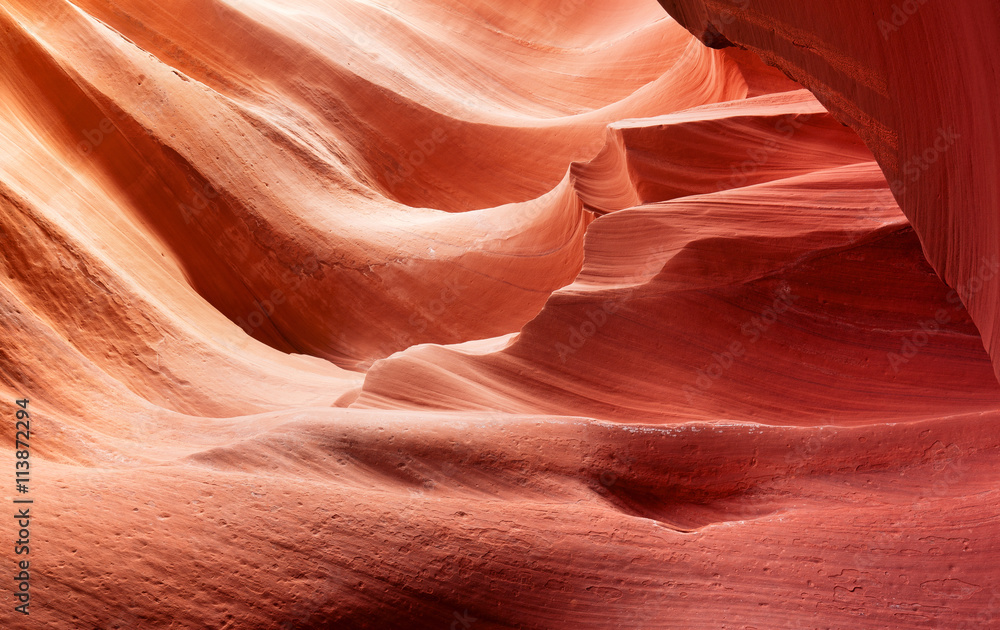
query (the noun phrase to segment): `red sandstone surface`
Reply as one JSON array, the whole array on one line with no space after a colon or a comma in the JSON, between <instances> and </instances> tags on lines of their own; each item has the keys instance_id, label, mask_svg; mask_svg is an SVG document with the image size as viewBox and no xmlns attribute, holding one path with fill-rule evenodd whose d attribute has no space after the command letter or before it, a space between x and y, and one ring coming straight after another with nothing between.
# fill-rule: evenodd
<instances>
[{"instance_id":1,"label":"red sandstone surface","mask_svg":"<svg viewBox=\"0 0 1000 630\"><path fill-rule=\"evenodd\" d=\"M1000 316L997 88L1000 16L990 2L737 0L356 1L288 0L5 0L0 6L0 382L5 480L0 627L15 629L664 629L691 630L1000 628L1000 472ZM16 400L25 400L30 420L28 492L17 489ZM10 518L30 504L29 526Z\"/></svg>"}]
</instances>

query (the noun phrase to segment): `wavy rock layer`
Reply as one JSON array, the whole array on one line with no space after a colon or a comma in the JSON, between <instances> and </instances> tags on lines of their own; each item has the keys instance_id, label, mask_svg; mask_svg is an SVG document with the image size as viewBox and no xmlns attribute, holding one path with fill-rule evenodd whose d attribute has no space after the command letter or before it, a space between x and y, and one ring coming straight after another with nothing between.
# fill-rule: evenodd
<instances>
[{"instance_id":1,"label":"wavy rock layer","mask_svg":"<svg viewBox=\"0 0 1000 630\"><path fill-rule=\"evenodd\" d=\"M835 116L856 130L875 155L904 213L911 221L929 261L946 283L960 291L1000 375L1000 274L988 270L1000 264L1000 245L995 236L1000 228L1000 192L994 176L1000 166L1000 125L991 113L1000 94L1000 60L988 52L1000 45L1000 16L990 0L973 0L957 5L916 0L901 3L890 0L858 0L821 7L807 6L793 0L707 2L703 0L661 0L661 4L692 32L714 48L736 44L756 53L813 91Z\"/></svg>"},{"instance_id":2,"label":"wavy rock layer","mask_svg":"<svg viewBox=\"0 0 1000 630\"><path fill-rule=\"evenodd\" d=\"M298 628L952 628L990 627L1000 610L995 586L1000 390L991 361L995 275L990 217L963 218L991 204L991 120L975 107L996 88L980 86L991 61L971 61L964 43L933 59L931 73L902 58L869 31L826 16L827 9L782 3L714 15L707 43L739 42L752 50L707 48L686 30L703 18L701 3L667 3L681 24L651 0L295 2L10 0L0 10L0 392L12 420L15 399L31 399L31 617L0 607L3 628ZM930 126L954 123L962 140L902 190L892 160L927 142ZM984 42L1000 31L971 4L946 15L940 7L914 17L901 51L975 17ZM893 110L890 81L919 87L922 117ZM753 52L820 93L817 99Z\"/></svg>"},{"instance_id":3,"label":"wavy rock layer","mask_svg":"<svg viewBox=\"0 0 1000 630\"><path fill-rule=\"evenodd\" d=\"M589 228L585 267L575 283L553 294L543 311L505 349L484 354L429 345L409 350L372 367L357 406L451 409L500 409L518 413L565 413L623 421L641 419L650 422L728 418L780 424L843 424L932 417L953 412L998 410L1000 392L978 335L964 308L924 262L917 239L895 205L875 164L871 162L734 190L627 209L599 219ZM906 342L920 344L926 350L909 357Z\"/></svg>"}]
</instances>

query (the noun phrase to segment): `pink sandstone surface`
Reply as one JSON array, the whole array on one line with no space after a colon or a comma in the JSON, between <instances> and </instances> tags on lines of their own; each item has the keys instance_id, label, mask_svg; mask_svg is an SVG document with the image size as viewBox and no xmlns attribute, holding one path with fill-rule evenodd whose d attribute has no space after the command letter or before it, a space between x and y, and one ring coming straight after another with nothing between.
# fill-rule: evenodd
<instances>
[{"instance_id":1,"label":"pink sandstone surface","mask_svg":"<svg viewBox=\"0 0 1000 630\"><path fill-rule=\"evenodd\" d=\"M4 518L0 627L15 629L669 629L686 630L999 628L1000 444L1000 264L997 117L1000 16L991 2L727 0L467 0L5 0L0 6L0 405L4 412L5 501L31 497L30 554L16 554L17 520ZM15 400L30 399L30 493L15 490ZM30 560L30 616L15 611L19 560Z\"/></svg>"}]
</instances>

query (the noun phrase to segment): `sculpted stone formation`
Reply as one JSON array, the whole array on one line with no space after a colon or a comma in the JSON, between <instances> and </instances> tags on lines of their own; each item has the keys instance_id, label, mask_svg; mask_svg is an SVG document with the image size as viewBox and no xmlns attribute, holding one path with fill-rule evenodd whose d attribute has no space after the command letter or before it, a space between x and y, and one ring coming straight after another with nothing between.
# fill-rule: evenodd
<instances>
[{"instance_id":1,"label":"sculpted stone formation","mask_svg":"<svg viewBox=\"0 0 1000 630\"><path fill-rule=\"evenodd\" d=\"M5 481L0 627L20 630L281 629L557 630L984 629L999 627L1000 419L1000 122L1000 16L993 0L838 0L501 0L5 0L0 7L0 381Z\"/></svg>"}]
</instances>

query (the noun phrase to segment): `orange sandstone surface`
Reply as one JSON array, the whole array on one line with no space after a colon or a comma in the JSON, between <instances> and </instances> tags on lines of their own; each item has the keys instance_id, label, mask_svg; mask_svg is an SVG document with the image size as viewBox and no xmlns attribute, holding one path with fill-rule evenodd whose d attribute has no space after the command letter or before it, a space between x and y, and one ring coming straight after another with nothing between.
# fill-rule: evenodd
<instances>
[{"instance_id":1,"label":"orange sandstone surface","mask_svg":"<svg viewBox=\"0 0 1000 630\"><path fill-rule=\"evenodd\" d=\"M786 0L467 0L5 0L0 6L0 397L5 476L0 627L15 629L667 629L686 630L1000 628L1000 429L1000 246L997 117L1000 21L990 1L854 0L825 4Z\"/></svg>"}]
</instances>

